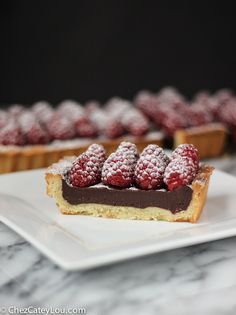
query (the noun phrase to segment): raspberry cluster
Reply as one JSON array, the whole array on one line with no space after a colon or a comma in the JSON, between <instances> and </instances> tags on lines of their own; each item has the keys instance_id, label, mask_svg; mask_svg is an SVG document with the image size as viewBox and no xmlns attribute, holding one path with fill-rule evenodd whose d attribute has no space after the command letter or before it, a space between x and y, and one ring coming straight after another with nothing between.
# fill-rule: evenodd
<instances>
[{"instance_id":1,"label":"raspberry cluster","mask_svg":"<svg viewBox=\"0 0 236 315\"><path fill-rule=\"evenodd\" d=\"M67 175L68 180L71 185L75 187L86 187L97 184L101 181L101 173L104 162L106 158L106 154L105 150L103 146L97 144L93 144L88 148L86 152L82 153L73 163L72 167Z\"/></svg>"},{"instance_id":2,"label":"raspberry cluster","mask_svg":"<svg viewBox=\"0 0 236 315\"><path fill-rule=\"evenodd\" d=\"M103 166L102 173L102 181L104 184L123 188L131 186L134 182L134 172L137 159L137 150L135 145L131 143L122 142L114 153L111 154L105 162Z\"/></svg>"},{"instance_id":3,"label":"raspberry cluster","mask_svg":"<svg viewBox=\"0 0 236 315\"><path fill-rule=\"evenodd\" d=\"M170 163L168 165L165 170L164 177L164 182L167 186L170 191L178 188L182 186L190 184L196 176L199 168L199 158L197 149L193 145L189 144L183 144L176 148L172 154Z\"/></svg>"},{"instance_id":4,"label":"raspberry cluster","mask_svg":"<svg viewBox=\"0 0 236 315\"><path fill-rule=\"evenodd\" d=\"M159 146L152 144L148 145L139 156L135 145L129 142L122 142L115 151L106 159L105 149L101 146L96 144L91 145L88 149L75 160L71 169L68 174L69 183L73 186L78 187L87 187L99 183L101 180L103 184L120 188L127 188L131 186L135 186L143 190L154 190L162 188L166 186L170 191L185 185L191 184L198 171L199 165L199 158L197 149L193 145L187 144L180 145L172 154L170 159L166 154Z\"/></svg>"},{"instance_id":5,"label":"raspberry cluster","mask_svg":"<svg viewBox=\"0 0 236 315\"><path fill-rule=\"evenodd\" d=\"M142 152L135 168L135 181L138 187L145 190L154 189L160 188L163 184L163 178L165 170L169 162L169 158L165 153L163 149L156 145L150 144Z\"/></svg>"},{"instance_id":6,"label":"raspberry cluster","mask_svg":"<svg viewBox=\"0 0 236 315\"><path fill-rule=\"evenodd\" d=\"M0 110L0 144L6 145L43 144L57 140L67 140L75 138L100 138L111 139L118 138L124 135L130 135L136 137L141 137L154 130L161 130L167 137L172 137L177 130L192 127L200 127L213 122L220 122L226 125L228 129L235 138L236 130L236 97L231 91L226 89L220 90L214 94L204 91L197 93L191 102L188 100L175 89L170 87L165 87L157 93L153 93L145 90L139 92L134 98L133 102L128 101L118 97L114 97L109 100L103 105L96 101L89 101L83 106L78 102L71 100L65 100L55 107L51 106L48 102L44 101L38 102L27 108L19 104L13 104L6 110ZM24 122L26 120L25 116L31 117L27 120L28 127ZM19 142L19 137L22 138Z\"/></svg>"}]
</instances>

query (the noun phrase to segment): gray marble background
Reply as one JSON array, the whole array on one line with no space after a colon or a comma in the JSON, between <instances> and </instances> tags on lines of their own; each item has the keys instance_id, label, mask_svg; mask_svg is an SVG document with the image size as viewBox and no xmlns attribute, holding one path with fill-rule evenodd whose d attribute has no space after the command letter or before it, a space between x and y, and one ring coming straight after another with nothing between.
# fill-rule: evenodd
<instances>
[{"instance_id":1,"label":"gray marble background","mask_svg":"<svg viewBox=\"0 0 236 315\"><path fill-rule=\"evenodd\" d=\"M236 315L236 237L226 239L157 254L100 268L82 272L65 272L44 257L27 242L1 223L0 226L0 308L14 305L18 307L32 306L37 307L52 307L59 308L86 307L86 314L113 315L145 314L206 315ZM228 157L210 162L217 167L236 175L236 157L232 158Z\"/></svg>"}]
</instances>

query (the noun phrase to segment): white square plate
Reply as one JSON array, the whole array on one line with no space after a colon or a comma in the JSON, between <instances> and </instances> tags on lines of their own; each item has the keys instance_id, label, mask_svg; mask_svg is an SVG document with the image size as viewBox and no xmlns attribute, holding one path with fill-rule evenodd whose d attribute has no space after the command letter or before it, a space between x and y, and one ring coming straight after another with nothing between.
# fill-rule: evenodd
<instances>
[{"instance_id":1,"label":"white square plate","mask_svg":"<svg viewBox=\"0 0 236 315\"><path fill-rule=\"evenodd\" d=\"M211 179L207 203L200 219L197 224L185 223L172 223L157 221L137 221L96 218L87 216L69 216L61 214L55 204L54 200L48 197L45 191L44 170L31 171L14 173L0 176L0 220L21 235L62 268L69 270L78 270L87 269L114 262L149 254L223 238L236 235L236 178L220 171L215 171Z\"/></svg>"}]
</instances>

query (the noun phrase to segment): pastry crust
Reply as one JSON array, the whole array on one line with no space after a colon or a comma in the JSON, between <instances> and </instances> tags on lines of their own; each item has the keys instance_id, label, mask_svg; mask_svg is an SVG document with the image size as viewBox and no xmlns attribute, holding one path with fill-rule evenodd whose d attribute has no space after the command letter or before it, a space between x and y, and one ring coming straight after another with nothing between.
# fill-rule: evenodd
<instances>
[{"instance_id":1,"label":"pastry crust","mask_svg":"<svg viewBox=\"0 0 236 315\"><path fill-rule=\"evenodd\" d=\"M132 207L116 206L101 204L84 204L72 205L65 200L62 195L62 173L65 169L65 167L70 167L74 157L69 157L53 165L47 170L45 178L47 185L47 194L51 197L55 198L58 207L63 214L71 214L90 215L98 217L121 219L150 220L161 220L173 222L178 221L195 223L198 219L204 206L206 199L210 177L214 168L210 166L205 165L201 167L191 186L193 192L191 201L187 209L174 214L170 211L166 209L155 207L148 207L143 209Z\"/></svg>"},{"instance_id":2,"label":"pastry crust","mask_svg":"<svg viewBox=\"0 0 236 315\"><path fill-rule=\"evenodd\" d=\"M177 130L174 135L174 146L175 148L179 145L183 143L190 143L197 147L199 152L200 158L207 158L214 157L218 156L223 153L226 141L227 133L227 129L223 124L219 123L211 123L206 125L197 127L193 127L185 129Z\"/></svg>"},{"instance_id":3,"label":"pastry crust","mask_svg":"<svg viewBox=\"0 0 236 315\"><path fill-rule=\"evenodd\" d=\"M94 141L94 139L73 139L75 140L62 141L58 141L54 144L44 145L31 145L23 147L15 146L0 146L0 174L17 171L47 167L65 156L74 155L78 156L88 148ZM162 133L156 132L139 138L130 136L123 137L118 139L108 140L96 140L96 143L101 144L104 146L108 154L112 153L117 148L121 141L131 141L137 145L138 150L142 151L150 142L162 146L164 137Z\"/></svg>"}]
</instances>

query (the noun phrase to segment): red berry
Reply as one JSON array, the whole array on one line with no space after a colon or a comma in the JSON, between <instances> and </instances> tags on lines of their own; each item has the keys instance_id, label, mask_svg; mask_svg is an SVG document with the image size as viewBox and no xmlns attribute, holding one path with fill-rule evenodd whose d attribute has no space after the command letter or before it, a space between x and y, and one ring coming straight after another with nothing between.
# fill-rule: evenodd
<instances>
[{"instance_id":1,"label":"red berry","mask_svg":"<svg viewBox=\"0 0 236 315\"><path fill-rule=\"evenodd\" d=\"M198 150L194 145L190 144L181 144L174 150L171 156L171 158L172 160L176 158L185 156L192 159L195 165L198 166L199 164L199 155Z\"/></svg>"},{"instance_id":2,"label":"red berry","mask_svg":"<svg viewBox=\"0 0 236 315\"><path fill-rule=\"evenodd\" d=\"M147 190L160 188L163 184L163 178L166 166L168 165L169 161L168 157L163 150L163 149L156 145L152 144L146 147L143 151L136 165L135 170L135 182L139 188Z\"/></svg>"},{"instance_id":3,"label":"red berry","mask_svg":"<svg viewBox=\"0 0 236 315\"><path fill-rule=\"evenodd\" d=\"M191 184L196 175L197 171L197 167L192 158L191 158L187 156L179 156L172 160L168 165L165 170L164 177L164 183L169 187L167 188L171 191L180 187Z\"/></svg>"},{"instance_id":4,"label":"red berry","mask_svg":"<svg viewBox=\"0 0 236 315\"><path fill-rule=\"evenodd\" d=\"M134 101L135 106L145 115L149 118L153 120L159 107L159 102L155 96L151 93L147 91L140 91L135 98Z\"/></svg>"},{"instance_id":5,"label":"red berry","mask_svg":"<svg viewBox=\"0 0 236 315\"><path fill-rule=\"evenodd\" d=\"M68 179L71 185L75 187L87 187L99 183L101 179L101 171L103 163L102 164L98 156L93 153L89 152L84 152L75 160L73 164L71 169L68 174Z\"/></svg>"},{"instance_id":6,"label":"red berry","mask_svg":"<svg viewBox=\"0 0 236 315\"><path fill-rule=\"evenodd\" d=\"M182 129L186 127L187 123L186 119L181 115L174 112L169 112L171 113L167 114L167 118L162 122L162 125L163 129L168 136L173 136L174 132L178 130L178 129Z\"/></svg>"},{"instance_id":7,"label":"red berry","mask_svg":"<svg viewBox=\"0 0 236 315\"><path fill-rule=\"evenodd\" d=\"M8 117L8 113L2 110L0 110L0 128L4 127L7 123Z\"/></svg>"},{"instance_id":8,"label":"red berry","mask_svg":"<svg viewBox=\"0 0 236 315\"><path fill-rule=\"evenodd\" d=\"M189 126L200 126L208 123L212 121L213 119L213 117L209 108L206 106L202 104L200 104L194 103L194 105L193 103L189 109L189 111L187 114L187 118Z\"/></svg>"},{"instance_id":9,"label":"red berry","mask_svg":"<svg viewBox=\"0 0 236 315\"><path fill-rule=\"evenodd\" d=\"M77 120L79 121L75 122L75 128L76 132L79 137L86 137L91 138L96 136L97 134L97 130L95 126L91 123L89 119L86 118L82 120Z\"/></svg>"},{"instance_id":10,"label":"red berry","mask_svg":"<svg viewBox=\"0 0 236 315\"><path fill-rule=\"evenodd\" d=\"M25 133L26 141L30 144L45 144L49 142L49 137L46 131L43 129L42 128L38 122L37 122L31 126L28 130L26 134Z\"/></svg>"},{"instance_id":11,"label":"red berry","mask_svg":"<svg viewBox=\"0 0 236 315\"><path fill-rule=\"evenodd\" d=\"M78 103L76 101L70 100L65 100L59 104L56 111L58 115L62 117L66 117L66 118L74 123L83 118L86 117L84 111L83 107Z\"/></svg>"},{"instance_id":12,"label":"red berry","mask_svg":"<svg viewBox=\"0 0 236 315\"><path fill-rule=\"evenodd\" d=\"M124 141L122 142L121 142L117 149L117 151L127 152L128 153L133 154L136 158L138 157L138 153L136 145L130 142Z\"/></svg>"},{"instance_id":13,"label":"red berry","mask_svg":"<svg viewBox=\"0 0 236 315\"><path fill-rule=\"evenodd\" d=\"M106 152L105 148L101 145L97 144L93 144L88 147L87 152L95 154L100 159L101 163L104 163L106 159Z\"/></svg>"},{"instance_id":14,"label":"red berry","mask_svg":"<svg viewBox=\"0 0 236 315\"><path fill-rule=\"evenodd\" d=\"M111 139L120 137L121 136L124 134L124 129L120 121L114 118L112 119L108 119L106 125L104 126L103 133L106 137Z\"/></svg>"},{"instance_id":15,"label":"red berry","mask_svg":"<svg viewBox=\"0 0 236 315\"><path fill-rule=\"evenodd\" d=\"M149 123L146 117L138 110L134 109L131 109L129 110L123 114L122 119L121 121L124 127L131 135L136 136L141 136L147 133L149 129Z\"/></svg>"},{"instance_id":16,"label":"red berry","mask_svg":"<svg viewBox=\"0 0 236 315\"><path fill-rule=\"evenodd\" d=\"M10 106L8 110L9 114L13 117L16 117L17 118L19 114L20 116L21 112L22 114L25 108L23 107L25 106L23 106L19 104L14 104Z\"/></svg>"},{"instance_id":17,"label":"red berry","mask_svg":"<svg viewBox=\"0 0 236 315\"><path fill-rule=\"evenodd\" d=\"M21 132L20 128L16 124L14 121L10 121L8 124L3 127L0 131L0 144L5 145L23 145L25 144L25 140Z\"/></svg>"},{"instance_id":18,"label":"red berry","mask_svg":"<svg viewBox=\"0 0 236 315\"><path fill-rule=\"evenodd\" d=\"M111 118L119 120L128 110L132 108L132 104L128 101L118 97L112 97L105 105L105 110Z\"/></svg>"},{"instance_id":19,"label":"red berry","mask_svg":"<svg viewBox=\"0 0 236 315\"><path fill-rule=\"evenodd\" d=\"M56 114L54 114L47 124L48 133L52 139L64 140L73 138L75 136L75 132L74 125L69 119L65 117L61 117Z\"/></svg>"},{"instance_id":20,"label":"red berry","mask_svg":"<svg viewBox=\"0 0 236 315\"><path fill-rule=\"evenodd\" d=\"M53 115L53 109L51 105L48 102L44 101L40 101L38 102L33 104L32 109L32 110L35 115L35 116L40 123L46 125Z\"/></svg>"},{"instance_id":21,"label":"red berry","mask_svg":"<svg viewBox=\"0 0 236 315\"><path fill-rule=\"evenodd\" d=\"M38 121L37 121L34 113L29 111L26 111L20 115L19 120L19 125L27 143L32 144L44 144L48 142L49 141L49 137L47 131L42 128Z\"/></svg>"},{"instance_id":22,"label":"red berry","mask_svg":"<svg viewBox=\"0 0 236 315\"><path fill-rule=\"evenodd\" d=\"M100 104L99 102L95 100L91 100L91 101L86 102L85 106L84 104L85 113L90 115L93 112L100 108Z\"/></svg>"},{"instance_id":23,"label":"red berry","mask_svg":"<svg viewBox=\"0 0 236 315\"><path fill-rule=\"evenodd\" d=\"M128 187L133 184L134 180L134 172L136 161L136 156L133 151L133 148L129 150L128 148L124 148L120 147L117 151L111 154L105 162L103 166L102 173L102 181L104 184L123 188Z\"/></svg>"}]
</instances>

